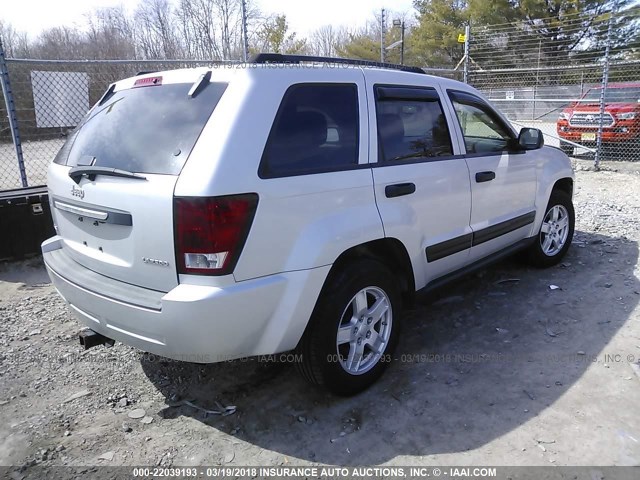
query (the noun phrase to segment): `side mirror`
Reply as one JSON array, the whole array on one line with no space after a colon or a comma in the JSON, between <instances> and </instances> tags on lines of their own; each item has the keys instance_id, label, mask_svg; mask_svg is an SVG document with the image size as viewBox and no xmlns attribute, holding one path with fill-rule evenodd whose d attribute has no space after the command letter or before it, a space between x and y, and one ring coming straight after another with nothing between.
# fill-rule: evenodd
<instances>
[{"instance_id":1,"label":"side mirror","mask_svg":"<svg viewBox=\"0 0 640 480\"><path fill-rule=\"evenodd\" d=\"M541 148L544 144L544 138L543 134L540 129L532 128L521 128L518 138L518 144L521 149L526 150L533 150Z\"/></svg>"}]
</instances>

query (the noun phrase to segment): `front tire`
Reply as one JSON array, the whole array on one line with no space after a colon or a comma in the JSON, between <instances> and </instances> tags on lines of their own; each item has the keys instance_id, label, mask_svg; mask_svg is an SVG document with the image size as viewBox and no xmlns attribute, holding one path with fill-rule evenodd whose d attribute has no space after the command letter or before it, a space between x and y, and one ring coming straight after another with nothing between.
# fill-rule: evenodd
<instances>
[{"instance_id":1,"label":"front tire","mask_svg":"<svg viewBox=\"0 0 640 480\"><path fill-rule=\"evenodd\" d=\"M337 395L353 395L367 388L381 376L389 363L399 337L401 306L401 296L395 276L384 264L372 259L361 259L347 264L329 278L319 298L307 328L298 347L301 359L297 366L305 378L312 383L321 385Z\"/></svg>"},{"instance_id":2,"label":"front tire","mask_svg":"<svg viewBox=\"0 0 640 480\"><path fill-rule=\"evenodd\" d=\"M575 222L575 213L571 197L568 193L556 189L552 193L539 231L533 244L529 247L527 259L531 265L542 268L550 267L559 263L566 254L571 244L574 232Z\"/></svg>"}]
</instances>

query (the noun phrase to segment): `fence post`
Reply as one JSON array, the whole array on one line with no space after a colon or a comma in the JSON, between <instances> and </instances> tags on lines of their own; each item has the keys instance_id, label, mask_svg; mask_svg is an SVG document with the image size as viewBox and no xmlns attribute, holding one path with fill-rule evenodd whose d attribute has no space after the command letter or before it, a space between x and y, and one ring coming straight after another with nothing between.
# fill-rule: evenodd
<instances>
[{"instance_id":1,"label":"fence post","mask_svg":"<svg viewBox=\"0 0 640 480\"><path fill-rule=\"evenodd\" d=\"M469 58L470 52L470 26L468 23L465 27L465 35L464 50L463 79L464 83L468 83L468 73L470 57Z\"/></svg>"},{"instance_id":2,"label":"fence post","mask_svg":"<svg viewBox=\"0 0 640 480\"><path fill-rule=\"evenodd\" d=\"M247 19L246 4L246 0L241 0L242 18L242 31L243 53L243 62L247 62L249 58L248 36L247 27Z\"/></svg>"},{"instance_id":3,"label":"fence post","mask_svg":"<svg viewBox=\"0 0 640 480\"><path fill-rule=\"evenodd\" d=\"M539 83L539 78L541 59L541 40L539 40L538 53L536 73L535 82L533 89L533 105L532 120L536 120L536 106L537 90Z\"/></svg>"},{"instance_id":4,"label":"fence post","mask_svg":"<svg viewBox=\"0 0 640 480\"><path fill-rule=\"evenodd\" d=\"M600 163L602 155L602 137L604 125L605 103L605 94L608 86L609 66L609 58L612 26L614 14L614 11L611 11L608 23L603 70L599 103L599 121L594 167L596 171L600 169Z\"/></svg>"},{"instance_id":5,"label":"fence post","mask_svg":"<svg viewBox=\"0 0 640 480\"><path fill-rule=\"evenodd\" d=\"M385 15L386 13L384 8L381 9L380 26L380 58L381 64L385 62L385 25Z\"/></svg>"},{"instance_id":6,"label":"fence post","mask_svg":"<svg viewBox=\"0 0 640 480\"><path fill-rule=\"evenodd\" d=\"M0 83L5 102L10 128L17 159L22 187L27 187L28 183L25 168L21 142L18 125L15 106L13 99L13 95L10 84L8 70L2 42L0 38Z\"/></svg>"}]
</instances>

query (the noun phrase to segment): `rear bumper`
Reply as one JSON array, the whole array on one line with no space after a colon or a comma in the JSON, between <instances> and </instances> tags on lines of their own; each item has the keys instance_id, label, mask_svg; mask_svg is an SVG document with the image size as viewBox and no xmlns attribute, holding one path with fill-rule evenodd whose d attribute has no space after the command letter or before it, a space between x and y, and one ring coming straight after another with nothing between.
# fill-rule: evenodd
<instances>
[{"instance_id":1,"label":"rear bumper","mask_svg":"<svg viewBox=\"0 0 640 480\"><path fill-rule=\"evenodd\" d=\"M274 354L292 349L296 346L304 330L330 267L278 274L237 283L224 288L198 285L181 284L166 293L148 290L148 302L139 301L145 290L119 281L123 289L131 288L135 291L132 302L114 292L114 287L100 289L95 282L86 276L101 276L88 270L65 254L59 236L43 242L43 258L52 283L83 324L101 334L144 351L173 359L201 363L211 363L249 356ZM106 283L113 285L115 280L103 277Z\"/></svg>"}]
</instances>

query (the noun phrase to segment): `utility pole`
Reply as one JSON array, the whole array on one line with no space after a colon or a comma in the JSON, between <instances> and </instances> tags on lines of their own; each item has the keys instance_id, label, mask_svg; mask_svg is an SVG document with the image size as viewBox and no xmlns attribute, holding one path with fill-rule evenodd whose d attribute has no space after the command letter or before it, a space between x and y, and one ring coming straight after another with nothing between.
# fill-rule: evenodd
<instances>
[{"instance_id":1,"label":"utility pole","mask_svg":"<svg viewBox=\"0 0 640 480\"><path fill-rule=\"evenodd\" d=\"M404 61L405 41L405 24L404 20L402 20L401 27L401 65L404 65Z\"/></svg>"},{"instance_id":2,"label":"utility pole","mask_svg":"<svg viewBox=\"0 0 640 480\"><path fill-rule=\"evenodd\" d=\"M246 0L241 0L242 16L242 26L243 48L243 61L246 62L248 61L249 53L248 42L247 23L246 4Z\"/></svg>"},{"instance_id":3,"label":"utility pole","mask_svg":"<svg viewBox=\"0 0 640 480\"><path fill-rule=\"evenodd\" d=\"M401 50L400 58L401 58L400 64L404 66L404 50L405 44L404 46L405 32L405 24L404 20L398 19L393 19L393 26L401 28L401 38L399 42L395 42L386 49L389 50L400 44Z\"/></svg>"},{"instance_id":4,"label":"utility pole","mask_svg":"<svg viewBox=\"0 0 640 480\"><path fill-rule=\"evenodd\" d=\"M381 10L381 22L380 45L380 50L381 62L384 63L385 61L385 10L383 7Z\"/></svg>"}]
</instances>

